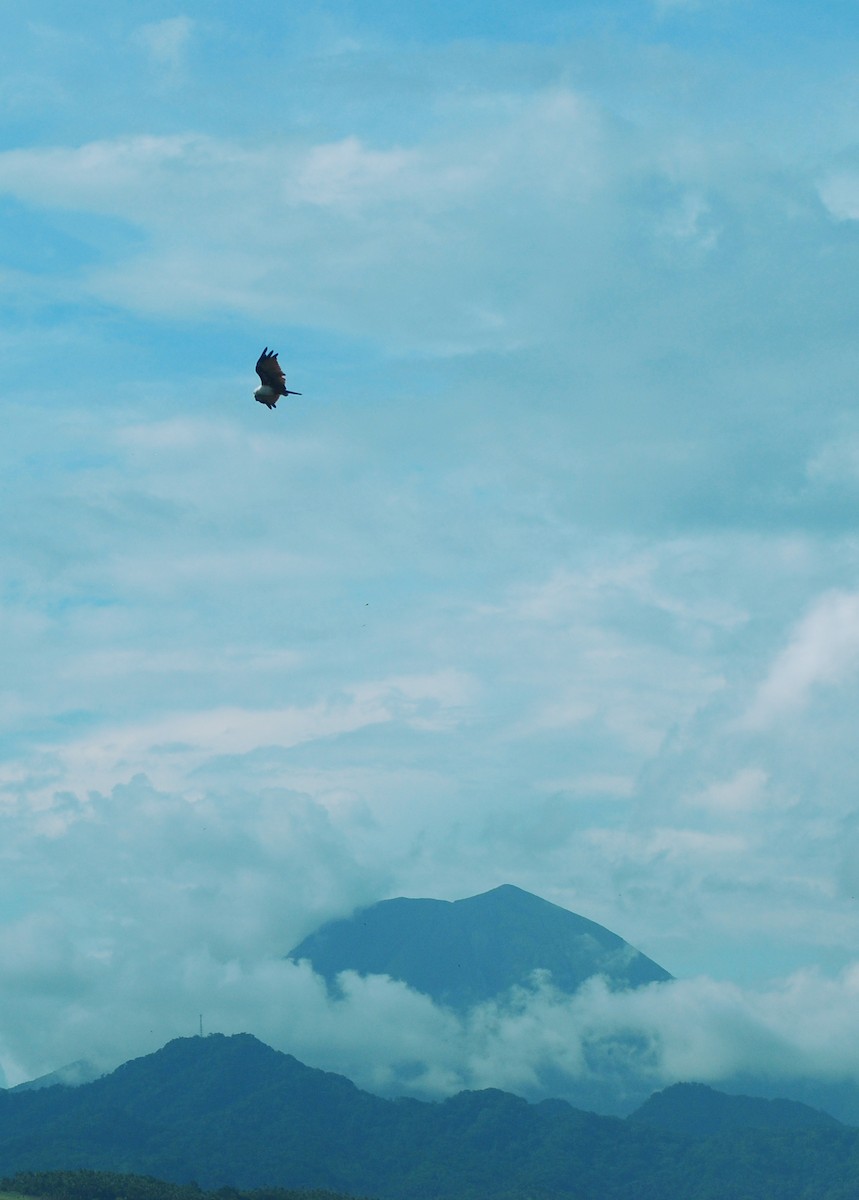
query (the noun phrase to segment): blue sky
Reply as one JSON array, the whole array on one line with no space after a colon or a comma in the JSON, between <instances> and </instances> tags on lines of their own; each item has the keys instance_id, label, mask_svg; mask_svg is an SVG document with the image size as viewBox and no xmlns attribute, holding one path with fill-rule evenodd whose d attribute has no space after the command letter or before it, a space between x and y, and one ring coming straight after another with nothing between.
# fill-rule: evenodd
<instances>
[{"instance_id":1,"label":"blue sky","mask_svg":"<svg viewBox=\"0 0 859 1200\"><path fill-rule=\"evenodd\" d=\"M613 928L681 980L659 1008L594 999L594 1028L639 1022L664 1048L654 1083L743 1067L751 1042L778 1046L768 1071L859 1074L843 1053L859 986L859 817L855 739L859 708L859 287L859 18L852 4L646 0L614 4L233 4L27 5L0 21L0 394L3 402L0 733L0 1064L11 1083L84 1055L112 1063L195 1029L199 1012L377 1087L422 1054L426 1095L487 1082L522 1087L559 1027L582 1029L583 1018L552 998L511 1059L510 1013L465 1030L390 984L358 985L338 1009L280 957L321 921L391 894L462 897L511 881ZM264 344L277 349L298 397L271 413L253 402L254 362ZM370 1044L366 1014L384 1006L403 1044ZM798 1037L810 1013L828 1013L812 1046Z\"/></svg>"}]
</instances>

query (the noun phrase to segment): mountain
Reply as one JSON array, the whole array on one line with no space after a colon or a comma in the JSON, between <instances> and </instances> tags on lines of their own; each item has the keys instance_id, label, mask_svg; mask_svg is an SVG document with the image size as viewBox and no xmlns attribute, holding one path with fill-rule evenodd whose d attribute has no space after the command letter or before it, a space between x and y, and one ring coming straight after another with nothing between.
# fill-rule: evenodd
<instances>
[{"instance_id":1,"label":"mountain","mask_svg":"<svg viewBox=\"0 0 859 1200\"><path fill-rule=\"evenodd\" d=\"M59 1084L70 1087L76 1087L94 1080L103 1073L87 1060L77 1060L46 1074L17 1085L10 1090L17 1091L36 1090L47 1087L51 1087Z\"/></svg>"},{"instance_id":2,"label":"mountain","mask_svg":"<svg viewBox=\"0 0 859 1200\"><path fill-rule=\"evenodd\" d=\"M431 997L436 1002L464 1015L476 1004L502 997L513 987L530 985L535 971L545 971L559 990L571 995L589 978L602 974L615 990L628 989L673 978L664 968L601 925L507 883L483 894L451 902L435 899L395 898L360 909L347 918L326 923L289 952L288 959L308 961L338 996L337 974L350 969L361 975L388 975ZM576 1106L625 1117L644 1102L652 1087L652 1074L637 1067L636 1034L630 1030L627 1043L619 1036L611 1046L591 1045L587 1051L600 1065L576 1079L543 1063L525 1092L532 1101L560 1095ZM733 1093L777 1100L782 1096L831 1113L845 1123L859 1125L859 1086L851 1080L823 1080L812 1077L773 1079L748 1072L720 1080L720 1086ZM406 1074L393 1077L391 1090L409 1091Z\"/></svg>"},{"instance_id":3,"label":"mountain","mask_svg":"<svg viewBox=\"0 0 859 1200\"><path fill-rule=\"evenodd\" d=\"M603 926L507 883L483 894L452 902L433 899L395 898L358 910L351 917L327 923L293 949L287 957L295 961L305 959L336 990L336 976L343 970L392 976L435 1000L460 1012L527 982L536 970L550 971L553 984L564 992L573 993L590 977L603 974L617 990L672 978L668 972Z\"/></svg>"},{"instance_id":4,"label":"mountain","mask_svg":"<svg viewBox=\"0 0 859 1200\"><path fill-rule=\"evenodd\" d=\"M295 1187L325 1187L337 1191L355 1191L344 1185L346 1152L335 1144L339 1133L355 1125L373 1127L387 1102L360 1091L346 1078L312 1069L247 1035L176 1039L157 1052L124 1064L110 1074L77 1088L53 1087L26 1092L0 1091L0 1175L22 1170L88 1168L153 1175L176 1182L199 1181L203 1186L276 1184L284 1181Z\"/></svg>"},{"instance_id":5,"label":"mountain","mask_svg":"<svg viewBox=\"0 0 859 1200\"><path fill-rule=\"evenodd\" d=\"M699 1083L678 1083L652 1095L629 1119L678 1133L708 1136L730 1130L753 1129L784 1131L817 1128L832 1128L841 1124L833 1116L806 1104L783 1098L767 1099L742 1095L729 1095Z\"/></svg>"},{"instance_id":6,"label":"mountain","mask_svg":"<svg viewBox=\"0 0 859 1200\"><path fill-rule=\"evenodd\" d=\"M840 1200L859 1193L859 1131L834 1124L810 1128L730 1129L704 1137L577 1110L557 1099L533 1104L501 1091L465 1092L441 1103L384 1100L359 1090L346 1078L310 1068L245 1034L180 1039L87 1085L0 1093L0 1177L26 1171L89 1169L152 1176L178 1184L194 1181L204 1188L319 1188L388 1200L641 1200L720 1200L729 1195L761 1200Z\"/></svg>"}]
</instances>

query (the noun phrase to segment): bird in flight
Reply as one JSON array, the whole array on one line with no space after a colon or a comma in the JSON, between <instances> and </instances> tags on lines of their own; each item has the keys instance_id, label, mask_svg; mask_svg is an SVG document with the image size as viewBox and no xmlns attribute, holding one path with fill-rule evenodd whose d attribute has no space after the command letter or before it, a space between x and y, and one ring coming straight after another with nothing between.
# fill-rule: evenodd
<instances>
[{"instance_id":1,"label":"bird in flight","mask_svg":"<svg viewBox=\"0 0 859 1200\"><path fill-rule=\"evenodd\" d=\"M270 410L274 409L280 397L292 394L299 395L303 393L287 390L285 375L278 362L277 352L270 352L266 346L257 361L255 369L261 383L254 393L254 398L259 402L266 405Z\"/></svg>"}]
</instances>

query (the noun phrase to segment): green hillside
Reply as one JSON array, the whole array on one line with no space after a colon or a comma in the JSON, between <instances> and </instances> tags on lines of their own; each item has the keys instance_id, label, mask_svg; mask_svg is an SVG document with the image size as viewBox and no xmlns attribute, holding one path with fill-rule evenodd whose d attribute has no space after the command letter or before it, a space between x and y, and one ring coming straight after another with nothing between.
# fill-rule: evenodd
<instances>
[{"instance_id":1,"label":"green hillside","mask_svg":"<svg viewBox=\"0 0 859 1200\"><path fill-rule=\"evenodd\" d=\"M700 1083L679 1083L654 1094L629 1119L676 1132L707 1136L731 1130L752 1129L787 1131L793 1129L832 1128L840 1124L833 1116L802 1103L786 1099L767 1099L742 1095L728 1095Z\"/></svg>"},{"instance_id":2,"label":"green hillside","mask_svg":"<svg viewBox=\"0 0 859 1200\"><path fill-rule=\"evenodd\" d=\"M257 1193L256 1200L285 1200L283 1192L319 1191L387 1200L691 1200L847 1200L859 1195L859 1132L824 1117L799 1128L794 1110L768 1106L769 1129L741 1127L745 1114L761 1111L736 1097L718 1097L712 1106L725 1126L728 1113L739 1126L704 1136L581 1111L560 1100L532 1104L500 1090L465 1092L440 1103L385 1100L359 1090L345 1078L308 1067L244 1034L175 1040L155 1054L130 1062L109 1076L78 1088L54 1087L31 1092L0 1092L0 1172L7 1190L77 1200L199 1200L200 1189L220 1192L221 1200L236 1200L235 1190ZM158 1183L115 1183L115 1176L152 1176ZM51 1192L36 1172L58 1172ZM95 1187L110 1176L107 1192Z\"/></svg>"}]
</instances>

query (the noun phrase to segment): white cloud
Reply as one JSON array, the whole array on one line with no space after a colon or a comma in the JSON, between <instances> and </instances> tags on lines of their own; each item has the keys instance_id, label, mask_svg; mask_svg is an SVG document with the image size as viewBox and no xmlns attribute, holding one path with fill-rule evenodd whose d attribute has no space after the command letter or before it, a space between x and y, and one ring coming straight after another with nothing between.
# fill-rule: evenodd
<instances>
[{"instance_id":1,"label":"white cloud","mask_svg":"<svg viewBox=\"0 0 859 1200\"><path fill-rule=\"evenodd\" d=\"M836 440L827 443L814 454L807 466L807 474L810 482L828 485L855 486L859 479L859 440L849 435L842 435Z\"/></svg>"},{"instance_id":2,"label":"white cloud","mask_svg":"<svg viewBox=\"0 0 859 1200\"><path fill-rule=\"evenodd\" d=\"M796 626L786 647L777 655L744 718L745 726L754 729L766 728L782 718L789 717L807 705L814 690L820 687L835 685L851 677L859 668L859 593L838 590L826 594L819 598Z\"/></svg>"},{"instance_id":3,"label":"white cloud","mask_svg":"<svg viewBox=\"0 0 859 1200\"><path fill-rule=\"evenodd\" d=\"M142 25L136 29L132 35L132 40L144 48L157 66L174 71L178 70L183 64L188 47L195 28L195 22L187 16L178 16Z\"/></svg>"},{"instance_id":4,"label":"white cloud","mask_svg":"<svg viewBox=\"0 0 859 1200\"><path fill-rule=\"evenodd\" d=\"M695 259L705 256L717 249L720 238L720 226L713 216L710 205L703 195L688 191L680 197L676 205L669 209L657 224L657 234L668 243L673 243L672 250L679 250L694 255Z\"/></svg>"},{"instance_id":5,"label":"white cloud","mask_svg":"<svg viewBox=\"0 0 859 1200\"><path fill-rule=\"evenodd\" d=\"M475 701L475 683L464 673L450 669L423 676L398 676L344 688L342 696L304 706L275 709L212 708L191 712L171 712L146 721L101 728L85 738L39 748L42 764L52 763L47 779L41 778L29 794L30 802L49 808L56 791L72 791L84 795L93 789L108 790L133 774L146 773L164 787L182 786L201 766L223 757L247 756L258 750L286 749L391 723L430 734L455 727ZM21 774L16 770L6 777L6 787L13 786L16 793L21 790ZM111 675L119 675L122 663L110 663ZM147 663L147 671L156 669L156 663ZM0 797L5 788L0 776ZM174 673L177 664L167 662Z\"/></svg>"},{"instance_id":6,"label":"white cloud","mask_svg":"<svg viewBox=\"0 0 859 1200\"><path fill-rule=\"evenodd\" d=\"M511 608L523 619L550 621L571 619L581 611L602 611L625 600L659 611L677 620L729 628L744 622L748 616L722 598L711 594L693 598L683 592L684 575L699 553L693 543L673 542L669 540L661 544L657 553L651 549L644 552L630 542L616 543L614 555L582 570L574 571L565 567L556 569L548 580L517 588L511 599Z\"/></svg>"},{"instance_id":7,"label":"white cloud","mask_svg":"<svg viewBox=\"0 0 859 1200\"><path fill-rule=\"evenodd\" d=\"M679 861L687 865L699 862L710 868L719 859L735 860L749 850L746 834L667 826L650 830L645 834L607 829L589 831L588 840L595 846L608 847L616 856L620 852L628 861L637 860L640 864L649 863L654 865L660 861Z\"/></svg>"},{"instance_id":8,"label":"white cloud","mask_svg":"<svg viewBox=\"0 0 859 1200\"><path fill-rule=\"evenodd\" d=\"M833 217L839 220L854 220L859 218L859 174L853 169L833 169L828 171L819 184L818 189L821 199Z\"/></svg>"},{"instance_id":9,"label":"white cloud","mask_svg":"<svg viewBox=\"0 0 859 1200\"><path fill-rule=\"evenodd\" d=\"M740 768L730 779L711 783L687 799L690 805L704 808L718 814L734 814L753 811L766 802L766 785L768 781L767 772L757 767Z\"/></svg>"},{"instance_id":10,"label":"white cloud","mask_svg":"<svg viewBox=\"0 0 859 1200\"><path fill-rule=\"evenodd\" d=\"M533 203L546 212L538 229L538 258L544 263L555 235L580 221L602 224L598 195L612 171L605 120L591 105L568 90L553 88L531 97L512 97L489 137L462 129L451 129L443 142L380 149L353 135L320 145L288 138L264 145L193 134L128 136L92 142L76 148L24 149L0 154L0 191L37 206L95 213L133 223L148 239L147 248L86 273L83 285L95 298L137 311L177 315L230 310L278 321L292 320L417 346L456 350L520 344L522 337L511 333L511 321L526 314L535 273L523 263L523 294L502 305L487 300L485 279L497 270L499 252L517 259L536 234L528 211ZM507 220L484 220L485 200L512 187L518 212L512 238Z\"/></svg>"},{"instance_id":11,"label":"white cloud","mask_svg":"<svg viewBox=\"0 0 859 1200\"><path fill-rule=\"evenodd\" d=\"M348 212L365 204L376 202L383 195L388 199L418 199L413 194L415 175L420 179L421 165L418 152L401 150L380 151L364 146L357 137L350 137L340 142L313 147L304 154L294 180L290 177L286 187L295 200L325 208L332 207Z\"/></svg>"}]
</instances>

